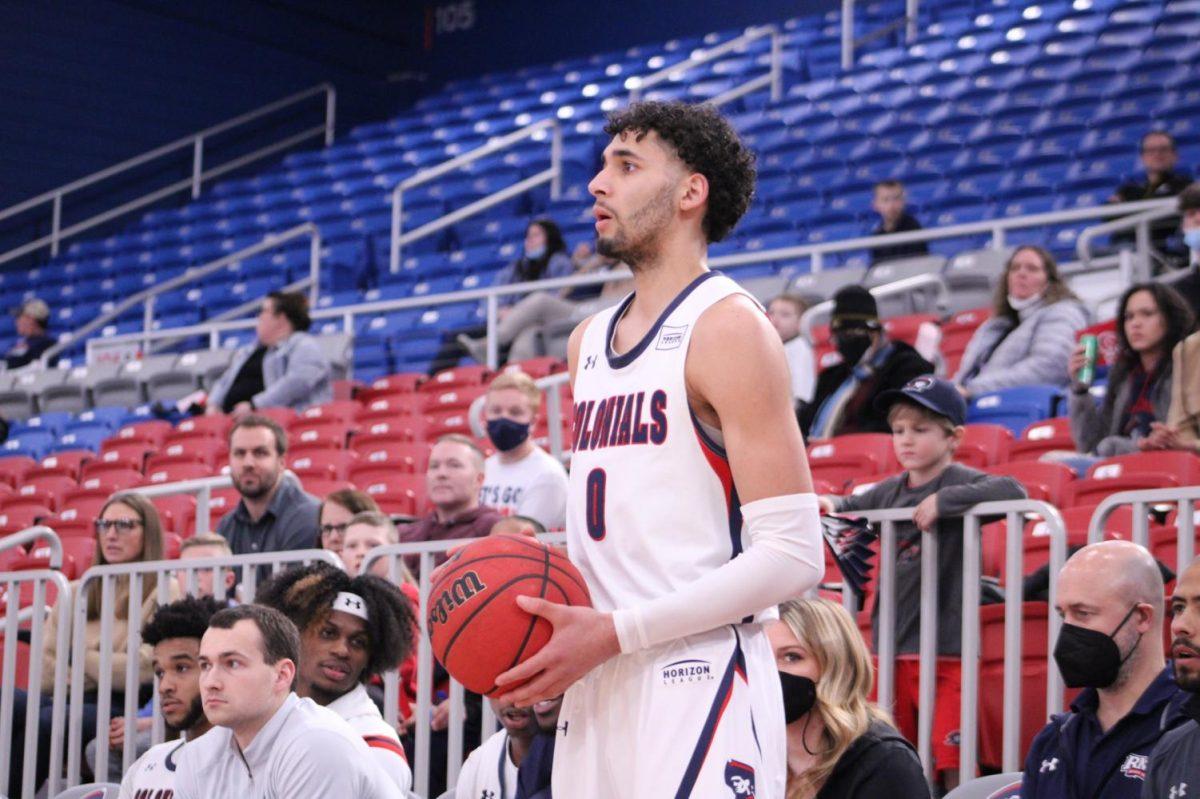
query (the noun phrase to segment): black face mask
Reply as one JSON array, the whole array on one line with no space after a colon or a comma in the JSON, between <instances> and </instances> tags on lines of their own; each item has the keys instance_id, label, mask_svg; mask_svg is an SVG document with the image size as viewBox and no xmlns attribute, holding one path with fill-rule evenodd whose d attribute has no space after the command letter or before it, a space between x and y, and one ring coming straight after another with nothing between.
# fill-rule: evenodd
<instances>
[{"instance_id":1,"label":"black face mask","mask_svg":"<svg viewBox=\"0 0 1200 799\"><path fill-rule=\"evenodd\" d=\"M1138 605L1134 605L1114 630L1109 634L1066 623L1062 625L1053 655L1065 683L1070 688L1106 688L1116 681L1121 666L1133 654L1141 640L1141 634L1127 654L1123 658L1114 637L1131 617Z\"/></svg>"},{"instance_id":2,"label":"black face mask","mask_svg":"<svg viewBox=\"0 0 1200 799\"><path fill-rule=\"evenodd\" d=\"M790 724L799 719L809 712L815 704L816 698L816 689L814 681L807 677L799 676L784 672L779 672L785 712L785 723Z\"/></svg>"},{"instance_id":3,"label":"black face mask","mask_svg":"<svg viewBox=\"0 0 1200 799\"><path fill-rule=\"evenodd\" d=\"M866 351L870 348L872 340L868 330L847 330L838 332L834 338L835 347L845 363L850 366L857 365Z\"/></svg>"}]
</instances>

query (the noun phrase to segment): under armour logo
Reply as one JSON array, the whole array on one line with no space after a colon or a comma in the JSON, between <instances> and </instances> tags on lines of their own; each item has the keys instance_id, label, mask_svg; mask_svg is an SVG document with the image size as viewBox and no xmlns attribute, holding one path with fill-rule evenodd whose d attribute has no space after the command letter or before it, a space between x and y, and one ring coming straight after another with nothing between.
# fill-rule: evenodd
<instances>
[{"instance_id":1,"label":"under armour logo","mask_svg":"<svg viewBox=\"0 0 1200 799\"><path fill-rule=\"evenodd\" d=\"M1169 793L1169 799L1179 799L1187 796L1187 782L1183 782L1171 787Z\"/></svg>"},{"instance_id":2,"label":"under armour logo","mask_svg":"<svg viewBox=\"0 0 1200 799\"><path fill-rule=\"evenodd\" d=\"M565 736L568 731L569 721L565 721L560 724L556 725L556 730L561 732Z\"/></svg>"},{"instance_id":3,"label":"under armour logo","mask_svg":"<svg viewBox=\"0 0 1200 799\"><path fill-rule=\"evenodd\" d=\"M488 789L483 789L480 796L480 799L496 799L497 796L496 792Z\"/></svg>"},{"instance_id":4,"label":"under armour logo","mask_svg":"<svg viewBox=\"0 0 1200 799\"><path fill-rule=\"evenodd\" d=\"M1039 769L1039 773L1052 772L1056 770L1059 761L1058 758L1053 758L1049 760L1043 760Z\"/></svg>"},{"instance_id":5,"label":"under armour logo","mask_svg":"<svg viewBox=\"0 0 1200 799\"><path fill-rule=\"evenodd\" d=\"M354 599L347 600L347 604L352 606L356 609L362 609L362 604L360 600Z\"/></svg>"}]
</instances>

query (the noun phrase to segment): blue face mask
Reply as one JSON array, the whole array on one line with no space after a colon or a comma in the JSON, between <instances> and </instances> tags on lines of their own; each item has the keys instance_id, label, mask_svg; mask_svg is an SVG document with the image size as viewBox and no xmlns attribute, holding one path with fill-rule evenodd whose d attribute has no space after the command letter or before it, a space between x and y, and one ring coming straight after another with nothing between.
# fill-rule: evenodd
<instances>
[{"instance_id":1,"label":"blue face mask","mask_svg":"<svg viewBox=\"0 0 1200 799\"><path fill-rule=\"evenodd\" d=\"M546 252L546 246L539 246L541 247L532 248L526 247L524 251L525 257L529 260L537 260L543 258Z\"/></svg>"},{"instance_id":2,"label":"blue face mask","mask_svg":"<svg viewBox=\"0 0 1200 799\"><path fill-rule=\"evenodd\" d=\"M1200 250L1200 228L1196 228L1184 231L1183 235L1184 241L1189 250Z\"/></svg>"},{"instance_id":3,"label":"blue face mask","mask_svg":"<svg viewBox=\"0 0 1200 799\"><path fill-rule=\"evenodd\" d=\"M528 439L531 425L502 417L487 421L487 433L489 438L499 451L505 452L513 450Z\"/></svg>"}]
</instances>

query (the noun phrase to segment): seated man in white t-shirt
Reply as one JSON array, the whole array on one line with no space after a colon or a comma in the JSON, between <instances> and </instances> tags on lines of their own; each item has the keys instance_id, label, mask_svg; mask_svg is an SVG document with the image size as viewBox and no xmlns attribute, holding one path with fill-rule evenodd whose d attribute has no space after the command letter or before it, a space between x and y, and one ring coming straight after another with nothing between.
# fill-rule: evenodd
<instances>
[{"instance_id":1,"label":"seated man in white t-shirt","mask_svg":"<svg viewBox=\"0 0 1200 799\"><path fill-rule=\"evenodd\" d=\"M516 798L518 768L539 728L532 708L518 708L510 704L504 704L489 698L493 711L503 727L469 755L461 768L454 791L454 799L478 799L507 797Z\"/></svg>"},{"instance_id":2,"label":"seated man in white t-shirt","mask_svg":"<svg viewBox=\"0 0 1200 799\"><path fill-rule=\"evenodd\" d=\"M214 728L185 747L177 757L174 799L298 797L354 797L358 799L403 799L405 793L384 773L362 736L335 712L293 693L300 653L298 628L277 609L252 604L223 609L214 615L199 647L200 687L204 711Z\"/></svg>"},{"instance_id":3,"label":"seated man in white t-shirt","mask_svg":"<svg viewBox=\"0 0 1200 799\"><path fill-rule=\"evenodd\" d=\"M490 384L483 411L488 436L498 452L486 459L484 483L480 493L480 504L494 508L504 515L520 515L533 518L549 530L560 530L564 528L568 480L566 471L561 463L531 440L530 433L540 407L541 393L530 376L518 370L501 372Z\"/></svg>"},{"instance_id":4,"label":"seated man in white t-shirt","mask_svg":"<svg viewBox=\"0 0 1200 799\"><path fill-rule=\"evenodd\" d=\"M817 368L813 348L801 334L800 320L808 305L803 299L795 295L783 294L772 299L767 306L768 318L782 340L791 378L792 395L795 405L811 402L815 389Z\"/></svg>"},{"instance_id":5,"label":"seated man in white t-shirt","mask_svg":"<svg viewBox=\"0 0 1200 799\"><path fill-rule=\"evenodd\" d=\"M167 741L150 748L130 768L121 781L119 799L132 799L145 796L171 797L175 783L176 759L186 744L207 732L211 727L201 704L198 661L201 640L212 616L225 605L210 597L188 597L160 607L142 629L142 642L153 647L152 668L158 679L157 690L164 719L169 732L181 734L180 739Z\"/></svg>"}]
</instances>

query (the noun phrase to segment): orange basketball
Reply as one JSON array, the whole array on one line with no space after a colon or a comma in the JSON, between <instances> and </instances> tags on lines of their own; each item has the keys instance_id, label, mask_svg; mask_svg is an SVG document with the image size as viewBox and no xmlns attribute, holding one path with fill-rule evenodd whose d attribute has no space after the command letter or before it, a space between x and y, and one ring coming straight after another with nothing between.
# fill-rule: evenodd
<instances>
[{"instance_id":1,"label":"orange basketball","mask_svg":"<svg viewBox=\"0 0 1200 799\"><path fill-rule=\"evenodd\" d=\"M581 574L561 551L528 537L499 535L483 538L462 548L435 572L429 595L428 630L434 655L457 681L473 692L491 696L496 690L495 677L533 656L547 643L553 631L550 623L519 608L515 597L525 595L571 606L591 606L590 596Z\"/></svg>"}]
</instances>

